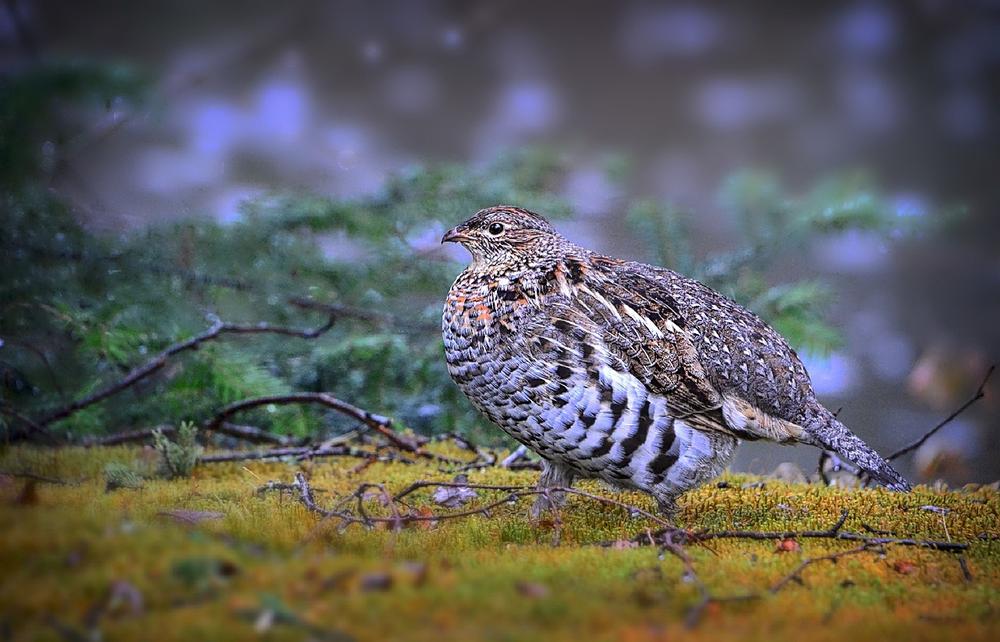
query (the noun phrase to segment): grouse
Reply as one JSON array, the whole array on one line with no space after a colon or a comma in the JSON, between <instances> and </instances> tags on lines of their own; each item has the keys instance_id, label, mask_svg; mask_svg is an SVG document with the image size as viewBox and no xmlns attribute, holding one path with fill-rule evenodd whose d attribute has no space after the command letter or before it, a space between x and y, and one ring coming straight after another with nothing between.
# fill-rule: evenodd
<instances>
[{"instance_id":1,"label":"grouse","mask_svg":"<svg viewBox=\"0 0 1000 642\"><path fill-rule=\"evenodd\" d=\"M447 365L451 377L481 413L544 460L539 488L568 487L578 478L598 478L617 486L642 490L652 495L666 515L675 511L677 496L719 475L732 459L739 441L765 439L785 444L804 443L832 451L854 462L876 481L896 491L910 490L908 482L816 399L808 373L787 341L752 312L699 282L668 269L604 256L570 242L542 217L519 207L498 206L485 209L446 233L441 242L459 242L472 254L472 262L455 280L444 306L442 326ZM540 498L534 510L542 510L562 499Z\"/></svg>"}]
</instances>

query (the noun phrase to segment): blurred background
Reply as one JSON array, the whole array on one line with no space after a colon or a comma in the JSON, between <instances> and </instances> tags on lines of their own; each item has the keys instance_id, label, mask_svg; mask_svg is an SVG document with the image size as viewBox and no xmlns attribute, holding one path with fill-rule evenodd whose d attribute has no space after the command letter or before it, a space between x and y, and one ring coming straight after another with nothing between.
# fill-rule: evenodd
<instances>
[{"instance_id":1,"label":"blurred background","mask_svg":"<svg viewBox=\"0 0 1000 642\"><path fill-rule=\"evenodd\" d=\"M510 201L549 214L571 239L607 253L664 264L704 279L773 322L799 347L821 398L872 445L887 453L919 436L968 398L1000 352L1000 3L985 0L833 3L649 2L168 2L6 0L0 12L1 133L4 222L0 359L4 404L29 417L91 391L165 346L204 328L209 312L233 321L316 322L315 311L289 304L289 296L379 313L378 321L346 315L332 335L310 345L275 339L226 342L186 357L137 390L74 415L57 426L70 437L194 419L229 400L288 390L327 390L428 433L456 430L493 444L502 437L476 416L447 380L435 327L445 292L465 259L460 249L437 246L442 231L484 206ZM904 473L923 480L990 481L1000 476L1000 411L995 380L983 400L900 464ZM268 429L303 434L344 430L343 421L312 409L272 408L248 419ZM816 451L744 445L734 468L767 473L784 460L815 470ZM5 430L20 430L8 412Z\"/></svg>"}]
</instances>

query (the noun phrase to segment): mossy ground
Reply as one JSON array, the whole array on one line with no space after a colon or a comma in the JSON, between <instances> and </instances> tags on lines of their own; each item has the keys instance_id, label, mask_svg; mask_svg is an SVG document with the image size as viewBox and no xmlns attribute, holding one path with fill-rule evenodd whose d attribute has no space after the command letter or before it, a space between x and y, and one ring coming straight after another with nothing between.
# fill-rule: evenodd
<instances>
[{"instance_id":1,"label":"mossy ground","mask_svg":"<svg viewBox=\"0 0 1000 642\"><path fill-rule=\"evenodd\" d=\"M766 589L806 558L854 547L849 543L803 538L800 551L778 553L774 541L721 540L688 547L699 575L717 597L759 593L758 600L710 605L696 628L686 629L684 617L699 595L677 559L650 548L602 547L598 543L628 539L653 524L584 497L572 497L563 511L559 545L552 520L529 520L527 500L493 510L491 514L391 530L348 527L319 519L289 495L254 493L267 480L291 481L294 472L305 469L321 504L328 505L366 480L398 490L418 479L451 480L434 464L375 464L358 471L358 460L333 458L298 464L254 462L200 465L191 479L147 481L143 488L105 492L104 465L149 459L141 448L47 450L11 447L0 455L0 504L0 638L5 639L116 639L310 639L665 640L669 639L746 640L1000 639L1000 494L988 488L894 494L878 490L850 491L769 481L762 487L743 487L748 477L727 476L728 487L707 486L682 498L678 524L694 529L826 529L848 508L847 530L862 531L864 524L902 536L972 542L965 556L972 580L966 579L955 554L900 547L809 566L797 582L772 595ZM469 473L472 483L533 484L537 473L490 469ZM652 501L640 494L617 494L597 484L585 483L580 487L652 510ZM211 511L222 516L188 525L165 511ZM79 482L68 486L39 482L26 492L25 472ZM426 490L413 495L411 504L444 513ZM503 497L481 491L479 502ZM369 509L376 514L384 509L372 498ZM921 508L928 505L949 509L946 514Z\"/></svg>"}]
</instances>

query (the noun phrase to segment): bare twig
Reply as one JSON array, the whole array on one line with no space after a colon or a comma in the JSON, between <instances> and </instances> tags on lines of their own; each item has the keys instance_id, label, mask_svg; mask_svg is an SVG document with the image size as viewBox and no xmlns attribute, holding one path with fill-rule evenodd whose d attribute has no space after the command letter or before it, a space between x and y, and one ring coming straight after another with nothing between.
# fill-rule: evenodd
<instances>
[{"instance_id":1,"label":"bare twig","mask_svg":"<svg viewBox=\"0 0 1000 642\"><path fill-rule=\"evenodd\" d=\"M841 558L868 552L879 552L889 545L916 546L946 551L963 551L968 544L885 537L868 537L842 530L849 515L845 510L830 527L822 530L811 530L776 532L754 531L714 531L694 533L673 527L665 520L638 507L621 501L566 487L540 488L510 485L472 484L461 481L444 482L421 480L412 483L391 496L383 484L364 483L340 500L333 509L326 509L316 504L313 491L304 475L298 472L292 485L273 481L258 489L258 494L275 490L298 491L300 502L309 510L326 519L340 519L342 529L355 523L370 528L378 524L388 524L394 531L412 522L437 522L479 515L488 517L493 509L516 502L527 497L559 492L573 494L611 506L621 508L664 526L656 534L647 529L631 541L656 546L680 561L684 570L684 579L694 585L699 597L686 612L685 622L688 627L697 626L710 605L759 599L759 594L751 593L723 596L714 596L698 574L691 558L684 547L689 543L702 543L712 539L733 538L757 540L796 538L821 538L862 542L855 548L805 559L786 575L774 582L769 589L770 593L777 593L794 580L800 582L802 573L808 566L824 561L835 562ZM435 513L423 508L417 511L404 500L418 490L441 487L503 492L501 498L459 512ZM389 516L370 514L364 505L372 490L390 512ZM971 574L962 556L958 558L966 581L971 581ZM552 545L559 545L559 535L556 531ZM562 522L557 518L557 531Z\"/></svg>"},{"instance_id":2,"label":"bare twig","mask_svg":"<svg viewBox=\"0 0 1000 642\"><path fill-rule=\"evenodd\" d=\"M851 549L820 556L806 558L788 574L773 584L769 590L770 593L774 594L778 592L792 581L801 582L801 573L810 565L824 561L829 561L834 563L838 560L843 557L864 553L873 550L873 546L866 543L858 547Z\"/></svg>"},{"instance_id":3,"label":"bare twig","mask_svg":"<svg viewBox=\"0 0 1000 642\"><path fill-rule=\"evenodd\" d=\"M287 436L277 434L252 426L225 422L212 428L215 432L253 443L268 443L280 446L287 446L292 444L295 440ZM153 438L153 433L157 431L165 435L172 435L177 429L172 425L162 425L150 428L120 432L108 435L85 438L81 444L87 447L119 445ZM207 430L206 426L201 426Z\"/></svg>"},{"instance_id":4,"label":"bare twig","mask_svg":"<svg viewBox=\"0 0 1000 642\"><path fill-rule=\"evenodd\" d=\"M894 545L918 547L951 552L968 550L969 544L957 542L926 540L868 535L841 530L847 518L846 509L835 524L830 529L820 530L788 531L781 532L728 530L724 531L712 531L690 534L690 541L697 542L718 539L780 540L787 539L807 539L811 538L832 539L859 542L869 546L884 545Z\"/></svg>"},{"instance_id":5,"label":"bare twig","mask_svg":"<svg viewBox=\"0 0 1000 642\"><path fill-rule=\"evenodd\" d=\"M331 514L316 505L312 490L304 474L299 472L294 475L295 482L294 485L300 493L300 500L307 509L313 512L325 515Z\"/></svg>"},{"instance_id":6,"label":"bare twig","mask_svg":"<svg viewBox=\"0 0 1000 642\"><path fill-rule=\"evenodd\" d=\"M220 410L206 425L209 430L213 430L231 416L248 409L265 405L315 404L324 406L359 421L378 432L396 446L406 451L414 453L424 453L420 448L394 431L392 427L393 423L390 418L370 412L339 399L327 393L317 392L301 392L281 395L271 395L242 400L231 404Z\"/></svg>"},{"instance_id":7,"label":"bare twig","mask_svg":"<svg viewBox=\"0 0 1000 642\"><path fill-rule=\"evenodd\" d=\"M321 446L315 447L297 447L279 448L261 451L240 451L205 455L199 458L199 463L222 463L254 460L277 459L289 457L299 460L328 457L352 457L375 462L393 462L407 464L413 464L413 460L393 454L383 455L361 449L345 446Z\"/></svg>"},{"instance_id":8,"label":"bare twig","mask_svg":"<svg viewBox=\"0 0 1000 642\"><path fill-rule=\"evenodd\" d=\"M5 345L18 347L34 355L44 367L49 378L50 382L61 400L65 400L65 392L62 386L51 362L44 350L26 341L14 339L4 338Z\"/></svg>"},{"instance_id":9,"label":"bare twig","mask_svg":"<svg viewBox=\"0 0 1000 642\"><path fill-rule=\"evenodd\" d=\"M103 388L96 392L50 412L42 418L34 422L35 426L43 428L68 417L85 408L102 401L127 389L162 368L170 358L180 353L197 348L203 343L216 339L225 334L255 334L268 333L310 339L316 338L327 332L334 325L335 319L331 314L326 323L316 328L303 330L261 323L250 325L232 324L216 319L210 328L199 334L186 340L172 344L148 361L133 369L120 380Z\"/></svg>"},{"instance_id":10,"label":"bare twig","mask_svg":"<svg viewBox=\"0 0 1000 642\"><path fill-rule=\"evenodd\" d=\"M928 439L956 418L985 395L984 389L996 367L995 364L989 367L985 375L973 396L947 417L918 439L896 451L887 457L887 461L891 461L908 453L915 450L925 443Z\"/></svg>"},{"instance_id":11,"label":"bare twig","mask_svg":"<svg viewBox=\"0 0 1000 642\"><path fill-rule=\"evenodd\" d=\"M0 413L7 415L17 421L21 423L28 428L30 433L43 436L47 439L52 440L56 439L46 430L46 428L30 418L20 413L5 403L0 402Z\"/></svg>"},{"instance_id":12,"label":"bare twig","mask_svg":"<svg viewBox=\"0 0 1000 642\"><path fill-rule=\"evenodd\" d=\"M469 462L430 452L422 448L419 444L395 431L392 419L363 409L323 392L301 392L281 395L272 395L242 400L226 406L204 425L207 430L215 430L229 417L239 412L263 405L319 404L360 422L379 433L393 446L419 457L436 461L450 466L475 467L483 455L478 455L476 460Z\"/></svg>"},{"instance_id":13,"label":"bare twig","mask_svg":"<svg viewBox=\"0 0 1000 642\"><path fill-rule=\"evenodd\" d=\"M253 426L224 422L214 427L215 431L225 435L253 443L268 443L282 446L286 446L291 444L295 441L288 436L276 434Z\"/></svg>"},{"instance_id":14,"label":"bare twig","mask_svg":"<svg viewBox=\"0 0 1000 642\"><path fill-rule=\"evenodd\" d=\"M176 431L176 427L169 425L163 425L150 428L118 432L109 435L85 437L82 441L82 445L86 447L103 446L111 446L140 441L153 438L153 433L158 431L166 436L172 436Z\"/></svg>"},{"instance_id":15,"label":"bare twig","mask_svg":"<svg viewBox=\"0 0 1000 642\"><path fill-rule=\"evenodd\" d=\"M291 297L286 300L291 305L303 309L324 312L337 317L347 317L364 321L385 327L389 326L406 331L426 333L440 333L440 326L436 324L416 322L405 320L387 313L370 310L342 304L325 303L302 297Z\"/></svg>"}]
</instances>

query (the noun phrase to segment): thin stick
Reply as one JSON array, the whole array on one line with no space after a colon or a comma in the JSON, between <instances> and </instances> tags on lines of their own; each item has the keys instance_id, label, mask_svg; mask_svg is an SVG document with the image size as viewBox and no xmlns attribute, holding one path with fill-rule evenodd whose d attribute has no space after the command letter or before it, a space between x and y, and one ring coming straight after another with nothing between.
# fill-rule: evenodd
<instances>
[{"instance_id":1,"label":"thin stick","mask_svg":"<svg viewBox=\"0 0 1000 642\"><path fill-rule=\"evenodd\" d=\"M242 451L205 455L199 458L199 463L226 463L242 461L273 459L292 457L299 460L328 457L352 457L375 462L393 462L412 465L415 461L396 455L382 455L356 448L342 446L322 447L299 447L279 448L261 451Z\"/></svg>"},{"instance_id":2,"label":"thin stick","mask_svg":"<svg viewBox=\"0 0 1000 642\"><path fill-rule=\"evenodd\" d=\"M85 408L104 400L125 390L162 368L170 358L180 353L197 348L201 344L219 337L224 334L246 334L269 333L311 339L316 338L327 332L334 324L335 318L332 314L325 324L313 329L302 330L263 323L251 325L232 324L216 319L210 328L199 334L186 340L172 344L148 361L133 369L120 380L97 391L50 412L42 418L34 422L35 426L43 428L68 417Z\"/></svg>"},{"instance_id":3,"label":"thin stick","mask_svg":"<svg viewBox=\"0 0 1000 642\"><path fill-rule=\"evenodd\" d=\"M869 546L894 544L895 545L919 547L951 552L963 551L969 548L969 544L959 542L924 540L866 535L841 530L847 515L845 510L836 524L829 529L823 530L792 531L778 532L754 531L714 531L691 534L690 538L692 542L697 542L715 539L742 539L759 540L804 539L813 538L832 539L861 542Z\"/></svg>"},{"instance_id":4,"label":"thin stick","mask_svg":"<svg viewBox=\"0 0 1000 642\"><path fill-rule=\"evenodd\" d=\"M523 486L442 482L418 480L391 496L383 484L363 483L348 495L342 497L332 511L316 505L313 492L303 473L297 473L293 484L272 482L257 489L260 495L269 490L298 490L300 502L309 510L327 519L340 519L343 529L355 523L370 528L380 523L389 525L396 530L412 522L436 522L479 515L489 516L493 509L530 496L542 495L546 497L555 492L574 494L608 505L623 508L663 525L664 529L654 535L648 528L632 541L658 546L679 560L684 568L684 577L695 585L699 599L686 611L685 622L689 629L698 625L710 605L759 599L761 595L754 593L720 596L713 595L698 574L690 557L684 547L685 543L702 543L710 539L733 538L760 540L791 538L823 538L862 542L857 548L805 559L790 572L771 585L769 593L777 593L793 581L801 581L802 572L809 566L824 561L835 562L843 557L882 550L884 546L895 545L920 546L937 550L960 551L967 549L968 544L882 537L868 537L842 530L849 515L846 509L828 529L776 532L754 531L717 531L693 533L673 527L666 521L640 508L621 501L566 487L534 488ZM477 507L451 513L415 512L403 499L417 491L430 487L463 488L504 492L506 496ZM364 508L368 489L376 489L391 516L372 515ZM963 557L958 558L966 581L971 581L971 575ZM554 536L554 546L558 543L558 531ZM356 505L353 512L348 508L352 502ZM400 505L410 512L400 513ZM557 515L557 529L562 524Z\"/></svg>"},{"instance_id":5,"label":"thin stick","mask_svg":"<svg viewBox=\"0 0 1000 642\"><path fill-rule=\"evenodd\" d=\"M974 395L961 406L947 417L918 439L894 452L885 459L891 461L903 455L915 450L925 443L928 439L956 418L985 395L984 389L996 367L995 364L990 366Z\"/></svg>"},{"instance_id":6,"label":"thin stick","mask_svg":"<svg viewBox=\"0 0 1000 642\"><path fill-rule=\"evenodd\" d=\"M0 412L9 416L27 426L31 432L41 435L48 439L53 440L55 439L46 429L43 425L41 425L30 418L20 413L11 407L4 403L0 403Z\"/></svg>"},{"instance_id":7,"label":"thin stick","mask_svg":"<svg viewBox=\"0 0 1000 642\"><path fill-rule=\"evenodd\" d=\"M289 437L272 433L253 426L224 422L221 424L213 427L213 431L253 443L268 443L280 446L289 446L294 440ZM81 444L87 447L119 445L137 441L143 441L152 438L154 431L158 431L165 435L172 435L177 429L169 424L150 428L121 432L103 436L85 438Z\"/></svg>"},{"instance_id":8,"label":"thin stick","mask_svg":"<svg viewBox=\"0 0 1000 642\"><path fill-rule=\"evenodd\" d=\"M827 561L835 562L843 557L849 556L871 551L873 547L868 544L864 544L859 547L826 555L808 558L802 561L795 569L772 585L768 592L774 594L778 592L792 581L796 581L801 582L801 573L809 566L818 562Z\"/></svg>"},{"instance_id":9,"label":"thin stick","mask_svg":"<svg viewBox=\"0 0 1000 642\"><path fill-rule=\"evenodd\" d=\"M406 451L415 453L424 452L417 446L404 438L392 429L392 419L368 411L341 400L327 393L317 392L302 392L280 395L271 395L247 399L232 403L219 411L206 425L209 430L213 430L231 416L245 410L263 405L284 405L309 403L322 405L359 421L380 433L394 445Z\"/></svg>"}]
</instances>

